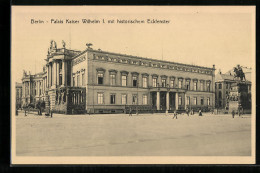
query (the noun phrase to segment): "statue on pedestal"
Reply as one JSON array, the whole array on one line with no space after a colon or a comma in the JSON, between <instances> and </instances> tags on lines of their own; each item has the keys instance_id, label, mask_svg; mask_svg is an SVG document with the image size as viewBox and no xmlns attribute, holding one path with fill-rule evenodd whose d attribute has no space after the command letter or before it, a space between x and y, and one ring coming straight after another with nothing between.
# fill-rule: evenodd
<instances>
[{"instance_id":1,"label":"statue on pedestal","mask_svg":"<svg viewBox=\"0 0 260 173\"><path fill-rule=\"evenodd\" d=\"M237 67L234 67L234 71L235 73L234 77L236 78L240 78L241 81L243 81L243 79L246 80L245 77L245 75L241 67L239 66L241 65L237 65Z\"/></svg>"}]
</instances>

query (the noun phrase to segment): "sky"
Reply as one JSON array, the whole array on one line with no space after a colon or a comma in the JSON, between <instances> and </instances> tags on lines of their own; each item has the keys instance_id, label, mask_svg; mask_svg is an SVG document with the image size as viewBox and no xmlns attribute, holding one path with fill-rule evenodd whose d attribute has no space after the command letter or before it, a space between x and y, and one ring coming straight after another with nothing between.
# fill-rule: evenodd
<instances>
[{"instance_id":1,"label":"sky","mask_svg":"<svg viewBox=\"0 0 260 173\"><path fill-rule=\"evenodd\" d=\"M169 61L211 67L215 64L217 73L220 68L223 73L238 65L255 68L255 7L194 7L189 6L179 7L150 6L130 7L113 7L109 6L105 7L86 6L56 7L40 7L12 6L12 54L11 52L12 78L17 82L21 82L23 70L31 71L31 75L42 71L47 53L51 40L55 40L58 47L62 47L62 40L66 41L66 47L69 48L82 51L86 49L86 43L92 43L94 49L100 49L106 51ZM167 24L119 24L115 23L111 24L107 23L108 20L144 20L151 19L166 20L171 21ZM101 20L100 24L81 24L82 19ZM80 24L66 24L65 19L75 20L79 20ZM63 20L64 24L57 24L51 23L51 19ZM44 21L44 24L32 24L31 19ZM103 19L106 23L102 23Z\"/></svg>"}]
</instances>

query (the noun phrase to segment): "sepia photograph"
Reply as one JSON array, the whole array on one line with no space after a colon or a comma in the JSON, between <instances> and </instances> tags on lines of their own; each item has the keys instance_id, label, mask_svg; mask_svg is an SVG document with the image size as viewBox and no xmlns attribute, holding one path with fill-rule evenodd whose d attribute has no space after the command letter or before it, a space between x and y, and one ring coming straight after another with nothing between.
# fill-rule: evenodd
<instances>
[{"instance_id":1,"label":"sepia photograph","mask_svg":"<svg viewBox=\"0 0 260 173\"><path fill-rule=\"evenodd\" d=\"M11 6L11 157L11 164L155 164L255 164L255 121L256 117L255 74L255 6L250 6Z\"/></svg>"}]
</instances>

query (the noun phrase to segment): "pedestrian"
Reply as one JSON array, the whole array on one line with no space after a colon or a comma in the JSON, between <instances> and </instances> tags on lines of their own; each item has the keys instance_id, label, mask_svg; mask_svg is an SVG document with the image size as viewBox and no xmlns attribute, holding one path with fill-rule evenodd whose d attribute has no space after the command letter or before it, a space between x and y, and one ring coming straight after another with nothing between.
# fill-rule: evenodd
<instances>
[{"instance_id":1,"label":"pedestrian","mask_svg":"<svg viewBox=\"0 0 260 173\"><path fill-rule=\"evenodd\" d=\"M241 114L240 107L238 108L238 112L239 118Z\"/></svg>"},{"instance_id":2,"label":"pedestrian","mask_svg":"<svg viewBox=\"0 0 260 173\"><path fill-rule=\"evenodd\" d=\"M176 117L177 120L177 111L175 109L173 119Z\"/></svg>"},{"instance_id":3,"label":"pedestrian","mask_svg":"<svg viewBox=\"0 0 260 173\"><path fill-rule=\"evenodd\" d=\"M130 106L129 112L129 116L132 116L132 108Z\"/></svg>"},{"instance_id":4,"label":"pedestrian","mask_svg":"<svg viewBox=\"0 0 260 173\"><path fill-rule=\"evenodd\" d=\"M199 112L199 116L202 116L202 112L200 108Z\"/></svg>"},{"instance_id":5,"label":"pedestrian","mask_svg":"<svg viewBox=\"0 0 260 173\"><path fill-rule=\"evenodd\" d=\"M235 111L233 110L232 110L232 117L233 119L235 115Z\"/></svg>"},{"instance_id":6,"label":"pedestrian","mask_svg":"<svg viewBox=\"0 0 260 173\"><path fill-rule=\"evenodd\" d=\"M186 112L189 117L189 109L187 107Z\"/></svg>"},{"instance_id":7,"label":"pedestrian","mask_svg":"<svg viewBox=\"0 0 260 173\"><path fill-rule=\"evenodd\" d=\"M51 109L50 111L50 115L51 119L53 117L53 113Z\"/></svg>"}]
</instances>

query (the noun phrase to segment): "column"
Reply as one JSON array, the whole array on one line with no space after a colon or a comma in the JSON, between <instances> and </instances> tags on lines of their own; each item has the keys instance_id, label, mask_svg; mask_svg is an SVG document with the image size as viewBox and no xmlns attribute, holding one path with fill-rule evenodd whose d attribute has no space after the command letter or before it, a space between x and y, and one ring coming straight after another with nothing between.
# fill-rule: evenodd
<instances>
[{"instance_id":1,"label":"column","mask_svg":"<svg viewBox=\"0 0 260 173\"><path fill-rule=\"evenodd\" d=\"M185 92L184 94L184 105L185 111L187 108L187 97Z\"/></svg>"},{"instance_id":2,"label":"column","mask_svg":"<svg viewBox=\"0 0 260 173\"><path fill-rule=\"evenodd\" d=\"M176 91L175 98L175 102L176 110L178 110L178 104L179 106L178 99L178 93Z\"/></svg>"},{"instance_id":3,"label":"column","mask_svg":"<svg viewBox=\"0 0 260 173\"><path fill-rule=\"evenodd\" d=\"M60 64L59 61L57 61L56 66L56 85L59 85L59 68Z\"/></svg>"},{"instance_id":4,"label":"column","mask_svg":"<svg viewBox=\"0 0 260 173\"><path fill-rule=\"evenodd\" d=\"M65 70L66 66L66 63L64 59L62 62L62 85L66 86L66 70L65 72L66 68Z\"/></svg>"},{"instance_id":5,"label":"column","mask_svg":"<svg viewBox=\"0 0 260 173\"><path fill-rule=\"evenodd\" d=\"M169 92L167 92L166 95L166 112L168 112L169 108Z\"/></svg>"},{"instance_id":6,"label":"column","mask_svg":"<svg viewBox=\"0 0 260 173\"><path fill-rule=\"evenodd\" d=\"M49 71L48 73L49 66L47 64L46 68L47 66L46 73L46 77L45 86L47 89L48 85L48 75Z\"/></svg>"},{"instance_id":7,"label":"column","mask_svg":"<svg viewBox=\"0 0 260 173\"><path fill-rule=\"evenodd\" d=\"M31 81L29 81L29 97L31 94Z\"/></svg>"},{"instance_id":8,"label":"column","mask_svg":"<svg viewBox=\"0 0 260 173\"><path fill-rule=\"evenodd\" d=\"M57 64L55 60L53 63L53 81L52 86L57 86L56 85L57 79L56 81L57 75ZM55 88L56 88L57 87L55 87Z\"/></svg>"},{"instance_id":9,"label":"column","mask_svg":"<svg viewBox=\"0 0 260 173\"><path fill-rule=\"evenodd\" d=\"M160 93L161 92L157 91L157 92L156 102L157 110L160 110Z\"/></svg>"}]
</instances>

